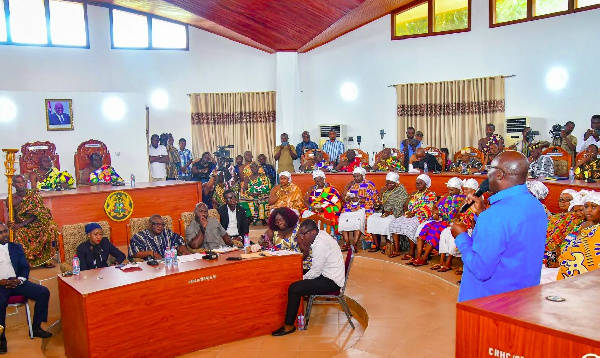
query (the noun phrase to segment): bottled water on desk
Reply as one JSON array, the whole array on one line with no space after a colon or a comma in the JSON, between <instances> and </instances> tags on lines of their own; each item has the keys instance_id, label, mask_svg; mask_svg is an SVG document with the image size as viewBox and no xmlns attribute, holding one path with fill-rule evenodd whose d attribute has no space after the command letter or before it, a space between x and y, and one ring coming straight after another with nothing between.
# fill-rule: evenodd
<instances>
[{"instance_id":1,"label":"bottled water on desk","mask_svg":"<svg viewBox=\"0 0 600 358\"><path fill-rule=\"evenodd\" d=\"M177 267L178 265L178 255L177 250L175 246L173 246L171 250L171 255L172 265L173 267Z\"/></svg>"},{"instance_id":2,"label":"bottled water on desk","mask_svg":"<svg viewBox=\"0 0 600 358\"><path fill-rule=\"evenodd\" d=\"M168 267L172 267L172 252L170 248L168 246L165 250L164 261L165 259L165 266Z\"/></svg>"},{"instance_id":3,"label":"bottled water on desk","mask_svg":"<svg viewBox=\"0 0 600 358\"><path fill-rule=\"evenodd\" d=\"M428 166L426 162L425 161L423 168L423 172L424 174L428 174Z\"/></svg>"},{"instance_id":4,"label":"bottled water on desk","mask_svg":"<svg viewBox=\"0 0 600 358\"><path fill-rule=\"evenodd\" d=\"M74 275L79 275L80 273L80 261L78 257L76 256L74 256L72 262L72 271Z\"/></svg>"},{"instance_id":5,"label":"bottled water on desk","mask_svg":"<svg viewBox=\"0 0 600 358\"><path fill-rule=\"evenodd\" d=\"M249 240L249 236L250 235L246 234L244 236L244 248L250 246L251 246L250 239Z\"/></svg>"},{"instance_id":6,"label":"bottled water on desk","mask_svg":"<svg viewBox=\"0 0 600 358\"><path fill-rule=\"evenodd\" d=\"M130 179L130 184L132 188L135 187L135 175L133 174L131 174Z\"/></svg>"},{"instance_id":7,"label":"bottled water on desk","mask_svg":"<svg viewBox=\"0 0 600 358\"><path fill-rule=\"evenodd\" d=\"M569 180L574 180L575 178L574 170L572 166L569 171Z\"/></svg>"}]
</instances>

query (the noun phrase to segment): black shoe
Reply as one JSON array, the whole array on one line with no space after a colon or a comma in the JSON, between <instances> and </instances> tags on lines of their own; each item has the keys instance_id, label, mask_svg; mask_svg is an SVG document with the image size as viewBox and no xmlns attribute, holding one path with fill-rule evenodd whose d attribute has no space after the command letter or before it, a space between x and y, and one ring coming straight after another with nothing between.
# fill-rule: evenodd
<instances>
[{"instance_id":1,"label":"black shoe","mask_svg":"<svg viewBox=\"0 0 600 358\"><path fill-rule=\"evenodd\" d=\"M285 330L285 326L283 326L278 329L278 330L272 332L272 335L275 336L282 336L295 332L296 328L295 325L291 330L287 331Z\"/></svg>"},{"instance_id":2,"label":"black shoe","mask_svg":"<svg viewBox=\"0 0 600 358\"><path fill-rule=\"evenodd\" d=\"M52 333L44 330L41 328L35 328L31 331L33 332L33 337L46 338L48 338L52 336Z\"/></svg>"},{"instance_id":3,"label":"black shoe","mask_svg":"<svg viewBox=\"0 0 600 358\"><path fill-rule=\"evenodd\" d=\"M7 352L7 341L5 337L4 339L0 339L0 354L6 354Z\"/></svg>"}]
</instances>

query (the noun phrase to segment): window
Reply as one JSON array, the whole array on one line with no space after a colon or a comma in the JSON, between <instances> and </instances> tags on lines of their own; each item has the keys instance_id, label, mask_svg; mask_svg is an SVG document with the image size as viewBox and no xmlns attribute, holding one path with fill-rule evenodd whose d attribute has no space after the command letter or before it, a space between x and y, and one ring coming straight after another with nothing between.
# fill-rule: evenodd
<instances>
[{"instance_id":1,"label":"window","mask_svg":"<svg viewBox=\"0 0 600 358\"><path fill-rule=\"evenodd\" d=\"M85 17L85 10L83 4L73 2L57 0L49 0L50 20L51 43L55 45L78 46L87 46L87 37Z\"/></svg>"},{"instance_id":2,"label":"window","mask_svg":"<svg viewBox=\"0 0 600 358\"><path fill-rule=\"evenodd\" d=\"M188 49L188 26L157 18L151 15L137 13L111 8L112 40L112 48L135 49Z\"/></svg>"},{"instance_id":3,"label":"window","mask_svg":"<svg viewBox=\"0 0 600 358\"><path fill-rule=\"evenodd\" d=\"M425 36L468 31L470 30L470 6L471 0L425 0L418 1L402 7L392 13L392 24L393 32L392 39L398 39L421 36Z\"/></svg>"},{"instance_id":4,"label":"window","mask_svg":"<svg viewBox=\"0 0 600 358\"><path fill-rule=\"evenodd\" d=\"M7 44L52 46L64 46L89 48L88 39L87 19L86 12L88 7L85 3L66 0L0 0L0 43Z\"/></svg>"},{"instance_id":5,"label":"window","mask_svg":"<svg viewBox=\"0 0 600 358\"><path fill-rule=\"evenodd\" d=\"M600 0L490 0L490 8L494 10L490 21L490 26L499 26L507 24L533 20L547 17L567 14L571 13L600 7Z\"/></svg>"}]
</instances>

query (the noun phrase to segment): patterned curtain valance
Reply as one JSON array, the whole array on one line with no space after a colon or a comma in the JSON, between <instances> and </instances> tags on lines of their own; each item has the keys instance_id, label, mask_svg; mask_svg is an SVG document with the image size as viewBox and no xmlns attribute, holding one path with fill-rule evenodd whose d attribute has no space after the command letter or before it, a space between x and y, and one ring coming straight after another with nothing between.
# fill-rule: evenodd
<instances>
[{"instance_id":1,"label":"patterned curtain valance","mask_svg":"<svg viewBox=\"0 0 600 358\"><path fill-rule=\"evenodd\" d=\"M192 113L191 117L192 121L192 125L205 124L229 124L252 123L274 123L276 119L276 112L274 111L258 112L245 112L223 113L216 112L214 113Z\"/></svg>"},{"instance_id":2,"label":"patterned curtain valance","mask_svg":"<svg viewBox=\"0 0 600 358\"><path fill-rule=\"evenodd\" d=\"M450 115L459 115L482 114L501 112L505 111L505 100L489 100L487 101L476 102L458 103L430 104L418 104L414 105L402 104L398 104L397 109L397 116L417 116Z\"/></svg>"}]
</instances>

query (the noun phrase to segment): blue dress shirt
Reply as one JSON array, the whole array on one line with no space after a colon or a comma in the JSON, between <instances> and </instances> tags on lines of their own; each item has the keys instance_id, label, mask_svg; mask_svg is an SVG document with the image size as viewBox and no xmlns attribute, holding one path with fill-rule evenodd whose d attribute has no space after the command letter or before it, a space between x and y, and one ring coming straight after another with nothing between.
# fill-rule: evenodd
<instances>
[{"instance_id":1,"label":"blue dress shirt","mask_svg":"<svg viewBox=\"0 0 600 358\"><path fill-rule=\"evenodd\" d=\"M319 148L319 147L315 142L311 141L310 141L306 143L303 141L300 142L300 143L296 145L296 151L298 155L299 156L303 155L306 150L320 149Z\"/></svg>"},{"instance_id":2,"label":"blue dress shirt","mask_svg":"<svg viewBox=\"0 0 600 358\"><path fill-rule=\"evenodd\" d=\"M408 148L408 158L413 155L416 150L416 148L420 148L421 147L421 143L420 141L414 150L413 151L413 147L409 145ZM404 144L404 140L400 142L399 149L402 152L404 152L405 148ZM407 161L407 159L404 160Z\"/></svg>"},{"instance_id":3,"label":"blue dress shirt","mask_svg":"<svg viewBox=\"0 0 600 358\"><path fill-rule=\"evenodd\" d=\"M456 237L455 243L462 255L464 270L458 298L459 302L538 285L540 282L541 270L544 254L548 219L543 206L528 190L524 183L501 191L489 197L490 207L481 213L477 220L472 236L465 232Z\"/></svg>"}]
</instances>

